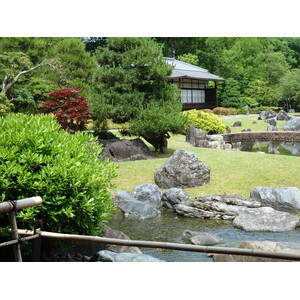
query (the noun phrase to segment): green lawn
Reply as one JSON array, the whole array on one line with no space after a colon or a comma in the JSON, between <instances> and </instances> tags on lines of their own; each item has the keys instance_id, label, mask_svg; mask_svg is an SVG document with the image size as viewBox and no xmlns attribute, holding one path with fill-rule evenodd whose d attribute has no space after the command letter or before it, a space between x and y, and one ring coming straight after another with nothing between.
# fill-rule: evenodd
<instances>
[{"instance_id":1,"label":"green lawn","mask_svg":"<svg viewBox=\"0 0 300 300\"><path fill-rule=\"evenodd\" d=\"M245 197L249 197L249 193L252 188L259 186L273 187L294 186L300 188L300 157L290 156L230 151L193 147L189 144L185 142L185 136L181 135L174 135L169 140L169 149L167 154L163 155L157 155L156 159L128 162L116 163L119 167L117 172L118 176L114 181L116 186L112 192L123 190L130 192L136 186L145 183L154 183L154 173L157 168L162 165L167 158L176 150L182 148L192 152L197 156L199 160L204 162L211 167L211 182L205 186L186 189L186 192L193 196L215 194L228 194L237 193ZM234 123L234 118L229 121ZM149 148L153 151L153 146ZM247 118L251 121L249 117L242 117Z\"/></svg>"},{"instance_id":2,"label":"green lawn","mask_svg":"<svg viewBox=\"0 0 300 300\"><path fill-rule=\"evenodd\" d=\"M253 131L267 131L268 123L264 120L257 120L258 116L258 115L253 116L249 116L245 115L246 116L241 116L230 118L226 118L222 119L225 124L230 127L232 133L240 132L241 130L249 128ZM277 121L277 125L279 130L282 131L282 129L283 124L287 121ZM232 127L232 124L236 121L241 121L242 125L241 127ZM254 121L258 122L255 124L251 123Z\"/></svg>"}]
</instances>

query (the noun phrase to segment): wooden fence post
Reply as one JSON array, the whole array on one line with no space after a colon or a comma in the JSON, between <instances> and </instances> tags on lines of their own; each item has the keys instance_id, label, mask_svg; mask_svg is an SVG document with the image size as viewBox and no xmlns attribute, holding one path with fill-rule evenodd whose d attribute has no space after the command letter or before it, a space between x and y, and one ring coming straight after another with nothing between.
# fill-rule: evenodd
<instances>
[{"instance_id":1,"label":"wooden fence post","mask_svg":"<svg viewBox=\"0 0 300 300\"><path fill-rule=\"evenodd\" d=\"M16 218L16 214L14 210L8 212L9 221L11 229L11 233L12 239L17 239L19 238L17 225ZM22 262L21 250L20 243L13 245L15 260L17 262Z\"/></svg>"}]
</instances>

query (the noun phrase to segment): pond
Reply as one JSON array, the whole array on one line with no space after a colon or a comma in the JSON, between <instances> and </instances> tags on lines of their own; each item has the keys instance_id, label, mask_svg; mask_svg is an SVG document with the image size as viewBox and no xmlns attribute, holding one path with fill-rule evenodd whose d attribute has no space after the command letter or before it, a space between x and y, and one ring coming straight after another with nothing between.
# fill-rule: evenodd
<instances>
[{"instance_id":1,"label":"pond","mask_svg":"<svg viewBox=\"0 0 300 300\"><path fill-rule=\"evenodd\" d=\"M300 156L300 142L286 142L272 141L266 142L256 141L254 142L242 142L232 143L233 149L234 150L244 151L251 152L262 152L271 154L284 155Z\"/></svg>"},{"instance_id":2,"label":"pond","mask_svg":"<svg viewBox=\"0 0 300 300\"><path fill-rule=\"evenodd\" d=\"M262 241L267 240L272 241L295 242L300 243L300 228L289 232L272 233L260 232L247 232L233 227L231 221L215 220L207 220L195 218L182 217L175 215L172 209L161 208L161 216L155 218L144 220L129 220L123 217L123 215L118 209L113 215L108 224L113 229L121 231L128 235L133 240L142 240L166 242L177 243L188 243L182 237L184 230L201 231L211 233L218 236L223 239L223 242L215 246L226 247L237 247L243 241L251 240ZM169 262L209 262L213 260L205 253L201 253L163 249L140 248L142 252L162 260Z\"/></svg>"}]
</instances>

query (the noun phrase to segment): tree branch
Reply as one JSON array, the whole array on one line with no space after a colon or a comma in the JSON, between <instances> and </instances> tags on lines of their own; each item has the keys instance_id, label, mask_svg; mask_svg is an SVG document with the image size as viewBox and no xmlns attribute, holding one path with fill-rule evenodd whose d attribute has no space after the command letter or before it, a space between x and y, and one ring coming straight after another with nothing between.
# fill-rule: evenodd
<instances>
[{"instance_id":1,"label":"tree branch","mask_svg":"<svg viewBox=\"0 0 300 300\"><path fill-rule=\"evenodd\" d=\"M48 61L44 61L39 64L27 70L22 71L15 76L11 81L7 82L8 81L9 75L6 74L4 80L2 84L2 89L0 93L1 94L5 94L12 85L17 82L20 77L25 74L33 71L41 67L45 66L49 66L53 68L55 68L55 65Z\"/></svg>"}]
</instances>

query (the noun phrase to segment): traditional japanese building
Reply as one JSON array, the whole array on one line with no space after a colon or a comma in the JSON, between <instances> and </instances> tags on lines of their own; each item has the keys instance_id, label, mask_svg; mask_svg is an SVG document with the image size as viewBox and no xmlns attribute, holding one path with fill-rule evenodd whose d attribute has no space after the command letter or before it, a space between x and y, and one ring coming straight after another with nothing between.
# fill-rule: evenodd
<instances>
[{"instance_id":1,"label":"traditional japanese building","mask_svg":"<svg viewBox=\"0 0 300 300\"><path fill-rule=\"evenodd\" d=\"M171 58L165 58L167 63L175 67L172 73L168 78L171 82L175 84L180 88L181 92L181 101L183 104L183 110L194 109L206 109L204 108L212 109L218 106L217 95L217 82L224 81L226 80L214 74L209 73L206 69ZM209 87L208 81L214 82L214 87Z\"/></svg>"}]
</instances>

